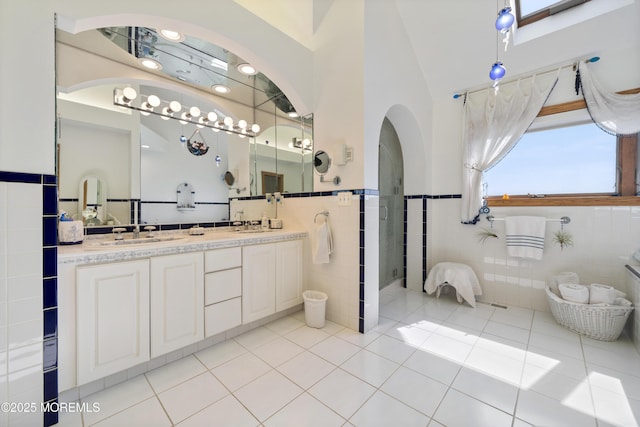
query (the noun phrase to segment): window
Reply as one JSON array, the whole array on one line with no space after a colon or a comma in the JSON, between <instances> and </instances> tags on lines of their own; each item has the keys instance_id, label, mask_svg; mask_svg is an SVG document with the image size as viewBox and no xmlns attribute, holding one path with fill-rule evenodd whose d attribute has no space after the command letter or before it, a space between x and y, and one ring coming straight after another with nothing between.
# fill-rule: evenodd
<instances>
[{"instance_id":1,"label":"window","mask_svg":"<svg viewBox=\"0 0 640 427\"><path fill-rule=\"evenodd\" d=\"M585 108L577 108L574 101L564 105L545 107L530 128L511 151L497 164L484 174L486 193L493 200L505 194L529 197L542 196L562 197L579 196L611 196L615 195L633 196L637 194L636 184L637 150L638 136L618 137L605 133L591 121Z\"/></svg>"},{"instance_id":2,"label":"window","mask_svg":"<svg viewBox=\"0 0 640 427\"><path fill-rule=\"evenodd\" d=\"M586 2L590 0L516 0L516 18L519 27L532 23L568 9Z\"/></svg>"},{"instance_id":3,"label":"window","mask_svg":"<svg viewBox=\"0 0 640 427\"><path fill-rule=\"evenodd\" d=\"M616 194L616 166L617 150L616 137L603 132L593 122L564 125L566 126L530 130L524 135L513 149L496 165L485 173L485 181L488 195L530 195L567 194Z\"/></svg>"}]
</instances>

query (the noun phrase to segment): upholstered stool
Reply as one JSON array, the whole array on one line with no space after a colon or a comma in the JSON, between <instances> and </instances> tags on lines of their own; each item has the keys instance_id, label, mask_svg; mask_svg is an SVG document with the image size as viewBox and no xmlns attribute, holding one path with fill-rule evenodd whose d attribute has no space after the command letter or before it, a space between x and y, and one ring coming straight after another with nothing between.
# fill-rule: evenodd
<instances>
[{"instance_id":1,"label":"upholstered stool","mask_svg":"<svg viewBox=\"0 0 640 427\"><path fill-rule=\"evenodd\" d=\"M449 285L455 288L458 302L462 303L463 300L473 307L476 307L475 295L482 295L482 290L476 275L472 269L467 264L452 262L442 262L437 264L431 269L423 287L423 291L425 291L429 294L436 292L436 297L439 297L441 289L444 285Z\"/></svg>"}]
</instances>

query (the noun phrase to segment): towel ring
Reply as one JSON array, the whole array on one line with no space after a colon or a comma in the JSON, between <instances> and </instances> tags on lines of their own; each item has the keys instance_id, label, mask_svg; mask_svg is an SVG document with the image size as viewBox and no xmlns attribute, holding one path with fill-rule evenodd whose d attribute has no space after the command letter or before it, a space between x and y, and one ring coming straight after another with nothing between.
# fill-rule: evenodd
<instances>
[{"instance_id":1,"label":"towel ring","mask_svg":"<svg viewBox=\"0 0 640 427\"><path fill-rule=\"evenodd\" d=\"M323 216L327 217L329 216L329 212L325 210L326 211L318 212L314 217L314 223L318 224L317 223L317 217L320 215L325 215Z\"/></svg>"}]
</instances>

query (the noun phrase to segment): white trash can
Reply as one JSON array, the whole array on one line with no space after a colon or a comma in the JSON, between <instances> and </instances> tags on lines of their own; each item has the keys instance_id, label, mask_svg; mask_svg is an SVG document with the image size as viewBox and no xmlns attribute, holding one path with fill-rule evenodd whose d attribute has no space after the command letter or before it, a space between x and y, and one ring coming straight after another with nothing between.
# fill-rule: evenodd
<instances>
[{"instance_id":1,"label":"white trash can","mask_svg":"<svg viewBox=\"0 0 640 427\"><path fill-rule=\"evenodd\" d=\"M308 290L303 292L305 319L307 326L315 328L320 328L324 327L325 321L326 302L328 297L325 293L317 291Z\"/></svg>"}]
</instances>

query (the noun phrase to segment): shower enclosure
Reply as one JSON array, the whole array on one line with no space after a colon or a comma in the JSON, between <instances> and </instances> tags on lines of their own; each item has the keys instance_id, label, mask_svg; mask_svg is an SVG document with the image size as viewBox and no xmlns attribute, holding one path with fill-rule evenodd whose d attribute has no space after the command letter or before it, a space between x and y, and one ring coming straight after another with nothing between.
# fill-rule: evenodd
<instances>
[{"instance_id":1,"label":"shower enclosure","mask_svg":"<svg viewBox=\"0 0 640 427\"><path fill-rule=\"evenodd\" d=\"M389 120L385 118L382 126L379 143L379 162L378 181L380 210L379 225L379 290L399 280L404 279L404 198L403 175L403 160L400 142L394 127Z\"/></svg>"}]
</instances>

